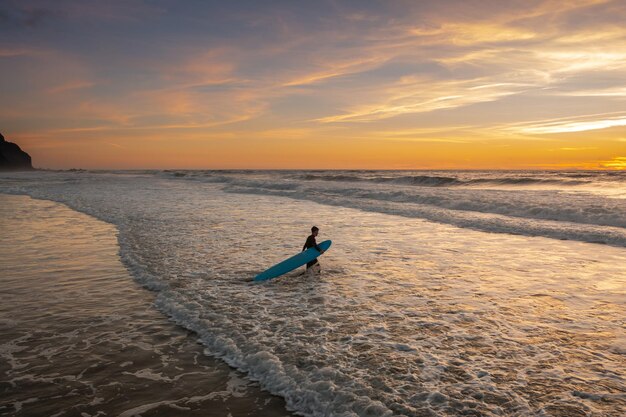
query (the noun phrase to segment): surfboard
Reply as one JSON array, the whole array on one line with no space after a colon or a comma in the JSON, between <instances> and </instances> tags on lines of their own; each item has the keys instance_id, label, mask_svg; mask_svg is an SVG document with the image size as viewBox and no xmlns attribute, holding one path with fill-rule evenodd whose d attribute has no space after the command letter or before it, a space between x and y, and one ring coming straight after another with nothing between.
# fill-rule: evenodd
<instances>
[{"instance_id":1,"label":"surfboard","mask_svg":"<svg viewBox=\"0 0 626 417\"><path fill-rule=\"evenodd\" d=\"M312 247L273 266L258 275L254 278L254 281L263 281L278 277L295 269L317 258L321 253L316 248ZM331 240L326 240L317 245L324 251L328 250L331 245Z\"/></svg>"}]
</instances>

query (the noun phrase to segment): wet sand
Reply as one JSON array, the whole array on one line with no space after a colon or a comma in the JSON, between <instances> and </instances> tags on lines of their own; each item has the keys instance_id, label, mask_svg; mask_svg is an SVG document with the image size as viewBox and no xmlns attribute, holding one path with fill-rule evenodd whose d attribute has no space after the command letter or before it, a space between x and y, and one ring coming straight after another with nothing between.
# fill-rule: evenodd
<instances>
[{"instance_id":1,"label":"wet sand","mask_svg":"<svg viewBox=\"0 0 626 417\"><path fill-rule=\"evenodd\" d=\"M0 194L0 254L0 394L0 414L12 416L135 416L288 416L283 400L260 390L257 384L218 360L205 355L195 334L173 324L153 307L154 294L135 283L119 260L116 231L113 226L53 202Z\"/></svg>"}]
</instances>

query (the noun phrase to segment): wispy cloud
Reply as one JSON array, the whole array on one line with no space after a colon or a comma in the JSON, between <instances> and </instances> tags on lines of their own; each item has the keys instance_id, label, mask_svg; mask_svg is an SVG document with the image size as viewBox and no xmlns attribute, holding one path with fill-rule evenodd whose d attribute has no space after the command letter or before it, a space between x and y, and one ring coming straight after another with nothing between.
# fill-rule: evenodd
<instances>
[{"instance_id":1,"label":"wispy cloud","mask_svg":"<svg viewBox=\"0 0 626 417\"><path fill-rule=\"evenodd\" d=\"M434 37L438 40L450 44L464 46L488 43L496 43L508 41L516 41L534 39L538 34L531 30L494 23L445 23L437 28L414 28L410 30L411 34L421 37Z\"/></svg>"},{"instance_id":2,"label":"wispy cloud","mask_svg":"<svg viewBox=\"0 0 626 417\"><path fill-rule=\"evenodd\" d=\"M119 144L110 142L107 142L108 145L121 149L127 149L127 148Z\"/></svg>"},{"instance_id":3,"label":"wispy cloud","mask_svg":"<svg viewBox=\"0 0 626 417\"><path fill-rule=\"evenodd\" d=\"M19 56L28 55L32 53L32 50L25 48L0 47L0 57L14 57Z\"/></svg>"},{"instance_id":4,"label":"wispy cloud","mask_svg":"<svg viewBox=\"0 0 626 417\"><path fill-rule=\"evenodd\" d=\"M50 94L56 94L74 90L78 90L88 88L96 85L92 82L86 81L69 81L71 82L64 83L60 85L47 89L46 92Z\"/></svg>"},{"instance_id":5,"label":"wispy cloud","mask_svg":"<svg viewBox=\"0 0 626 417\"><path fill-rule=\"evenodd\" d=\"M585 116L574 119L565 119L552 121L533 123L508 128L519 133L534 135L539 134L553 134L579 132L604 129L615 127L626 126L626 114L612 117L606 117L609 115Z\"/></svg>"},{"instance_id":6,"label":"wispy cloud","mask_svg":"<svg viewBox=\"0 0 626 417\"><path fill-rule=\"evenodd\" d=\"M529 86L510 83L490 83L484 79L435 83L429 80L412 81L412 82L403 81L383 92L381 92L389 97L383 102L354 108L346 113L322 118L317 121L324 123L347 122L366 122L399 116L405 114L431 112L437 110L456 108L478 103L494 101L507 96L513 95L526 90Z\"/></svg>"},{"instance_id":7,"label":"wispy cloud","mask_svg":"<svg viewBox=\"0 0 626 417\"><path fill-rule=\"evenodd\" d=\"M600 166L603 168L607 169L626 170L626 157L616 157L612 159L605 161L600 161Z\"/></svg>"},{"instance_id":8,"label":"wispy cloud","mask_svg":"<svg viewBox=\"0 0 626 417\"><path fill-rule=\"evenodd\" d=\"M604 88L600 88L592 89L580 89L573 91L568 91L562 92L558 91L554 92L554 96L555 95L574 97L600 97L615 98L619 99L626 100L626 87L608 87Z\"/></svg>"},{"instance_id":9,"label":"wispy cloud","mask_svg":"<svg viewBox=\"0 0 626 417\"><path fill-rule=\"evenodd\" d=\"M353 61L341 62L333 63L329 63L328 68L320 71L309 73L287 81L282 84L283 87L299 86L311 84L321 81L350 74L360 73L366 71L379 65L386 61L386 58L382 57L374 57L370 58L360 59Z\"/></svg>"}]
</instances>

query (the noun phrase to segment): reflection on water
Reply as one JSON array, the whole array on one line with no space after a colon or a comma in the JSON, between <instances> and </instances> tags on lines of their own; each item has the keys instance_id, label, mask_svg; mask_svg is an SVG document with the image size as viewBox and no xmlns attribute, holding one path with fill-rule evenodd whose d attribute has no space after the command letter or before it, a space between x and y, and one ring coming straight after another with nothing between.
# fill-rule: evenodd
<instances>
[{"instance_id":1,"label":"reflection on water","mask_svg":"<svg viewBox=\"0 0 626 417\"><path fill-rule=\"evenodd\" d=\"M0 414L15 416L135 415L141 412L153 416L205 416L208 409L214 415L287 415L282 400L263 393L251 382L221 363L204 356L193 334L170 323L152 307L153 295L137 286L119 261L114 227L51 202L0 194L0 297Z\"/></svg>"}]
</instances>

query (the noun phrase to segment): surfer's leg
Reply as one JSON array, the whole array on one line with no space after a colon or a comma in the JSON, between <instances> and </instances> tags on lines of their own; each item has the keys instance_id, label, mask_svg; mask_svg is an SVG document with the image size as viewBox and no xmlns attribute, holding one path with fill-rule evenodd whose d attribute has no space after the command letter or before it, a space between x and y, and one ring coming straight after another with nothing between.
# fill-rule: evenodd
<instances>
[{"instance_id":1,"label":"surfer's leg","mask_svg":"<svg viewBox=\"0 0 626 417\"><path fill-rule=\"evenodd\" d=\"M306 271L307 275L316 274L318 274L320 269L319 266L318 260L316 259L315 259L312 261L307 263L306 267Z\"/></svg>"}]
</instances>

